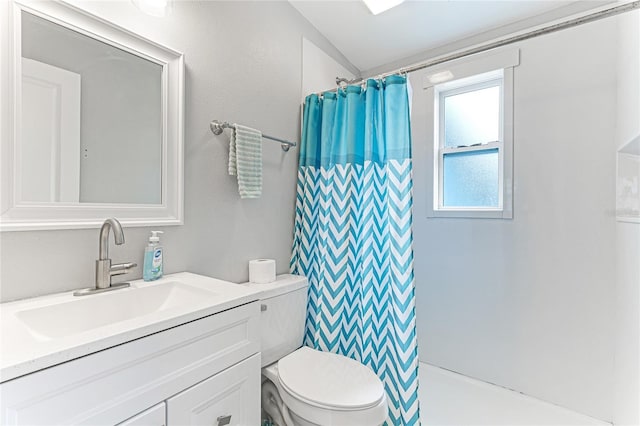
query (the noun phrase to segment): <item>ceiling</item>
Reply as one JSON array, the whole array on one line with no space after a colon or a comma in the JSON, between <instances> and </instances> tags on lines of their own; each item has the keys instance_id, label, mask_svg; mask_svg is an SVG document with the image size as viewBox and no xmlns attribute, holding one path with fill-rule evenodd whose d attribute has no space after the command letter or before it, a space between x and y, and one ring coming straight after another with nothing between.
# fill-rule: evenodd
<instances>
[{"instance_id":1,"label":"ceiling","mask_svg":"<svg viewBox=\"0 0 640 426\"><path fill-rule=\"evenodd\" d=\"M441 54L528 28L537 25L597 7L610 1L513 0L492 1L476 0L409 0L390 10L377 15L372 15L361 0L328 1L324 0L290 0L291 4L325 36L363 75L372 74Z\"/></svg>"}]
</instances>

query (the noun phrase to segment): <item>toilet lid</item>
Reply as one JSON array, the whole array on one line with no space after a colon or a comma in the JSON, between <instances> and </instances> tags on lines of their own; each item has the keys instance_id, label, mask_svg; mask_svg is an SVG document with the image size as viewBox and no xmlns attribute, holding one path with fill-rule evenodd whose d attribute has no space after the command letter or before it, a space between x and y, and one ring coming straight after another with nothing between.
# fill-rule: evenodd
<instances>
[{"instance_id":1,"label":"toilet lid","mask_svg":"<svg viewBox=\"0 0 640 426\"><path fill-rule=\"evenodd\" d=\"M307 347L303 347L278 361L278 374L281 385L292 395L310 404L324 408L347 409L362 409L376 406L384 397L384 388L379 378L367 367L352 359L332 353L322 352Z\"/></svg>"}]
</instances>

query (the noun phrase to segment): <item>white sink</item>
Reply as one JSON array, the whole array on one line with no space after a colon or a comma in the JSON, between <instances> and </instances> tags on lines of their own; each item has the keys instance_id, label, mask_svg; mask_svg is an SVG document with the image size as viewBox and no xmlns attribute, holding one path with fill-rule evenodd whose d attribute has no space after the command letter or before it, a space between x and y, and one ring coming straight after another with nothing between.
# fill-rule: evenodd
<instances>
[{"instance_id":1,"label":"white sink","mask_svg":"<svg viewBox=\"0 0 640 426\"><path fill-rule=\"evenodd\" d=\"M184 272L169 275L155 282L132 281L130 287L102 293L77 297L68 292L0 304L0 383L29 373L133 340L251 302L258 300L260 291L226 281Z\"/></svg>"},{"instance_id":2,"label":"white sink","mask_svg":"<svg viewBox=\"0 0 640 426\"><path fill-rule=\"evenodd\" d=\"M132 287L114 290L110 292L80 297L66 302L34 308L17 312L16 317L37 337L43 339L50 339L64 337L112 324L148 315L157 312L201 303L206 300L216 297L217 293L176 281L157 283L151 283L143 287Z\"/></svg>"}]
</instances>

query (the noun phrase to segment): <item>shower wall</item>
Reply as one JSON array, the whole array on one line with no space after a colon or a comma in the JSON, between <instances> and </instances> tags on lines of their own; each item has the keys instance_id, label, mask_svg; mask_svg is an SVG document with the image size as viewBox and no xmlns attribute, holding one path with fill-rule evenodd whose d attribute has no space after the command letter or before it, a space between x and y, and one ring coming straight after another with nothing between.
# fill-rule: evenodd
<instances>
[{"instance_id":1,"label":"shower wall","mask_svg":"<svg viewBox=\"0 0 640 426\"><path fill-rule=\"evenodd\" d=\"M616 269L615 344L616 354L615 363L614 410L613 419L615 424L626 425L640 425L640 223L616 222ZM618 28L620 40L617 45L618 53L618 105L616 143L618 147L626 146L632 140L636 140L635 155L640 155L640 95L640 10L621 17Z\"/></svg>"},{"instance_id":2,"label":"shower wall","mask_svg":"<svg viewBox=\"0 0 640 426\"><path fill-rule=\"evenodd\" d=\"M617 67L618 18L610 18L519 43L521 63L514 70L514 206L513 220L426 218L426 177L433 167L426 162L427 150L433 150L433 141L422 118L427 100L421 85L425 72L411 75L414 92L412 121L415 165L414 217L419 353L422 361L505 387L608 421L612 420L612 395L614 356L614 315L616 266L615 177Z\"/></svg>"}]
</instances>

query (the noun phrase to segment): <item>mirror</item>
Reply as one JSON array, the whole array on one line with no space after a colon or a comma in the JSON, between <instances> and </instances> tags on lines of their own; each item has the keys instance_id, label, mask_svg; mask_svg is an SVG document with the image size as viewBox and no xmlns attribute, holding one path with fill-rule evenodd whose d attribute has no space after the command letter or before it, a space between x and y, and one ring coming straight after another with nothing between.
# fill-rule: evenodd
<instances>
[{"instance_id":1,"label":"mirror","mask_svg":"<svg viewBox=\"0 0 640 426\"><path fill-rule=\"evenodd\" d=\"M9 41L6 55L15 73L2 75L2 86L12 101L3 110L2 128L11 130L7 135L12 144L3 143L2 186L2 214L0 224L2 230L75 228L98 226L106 216L117 216L124 225L182 224L182 189L183 55L62 3L14 0L11 9L13 27L2 34Z\"/></svg>"},{"instance_id":2,"label":"mirror","mask_svg":"<svg viewBox=\"0 0 640 426\"><path fill-rule=\"evenodd\" d=\"M21 162L18 168L21 172L21 200L32 202L53 202L161 204L162 123L161 94L162 66L158 64L24 11L21 17L22 107L21 140L19 158Z\"/></svg>"}]
</instances>

